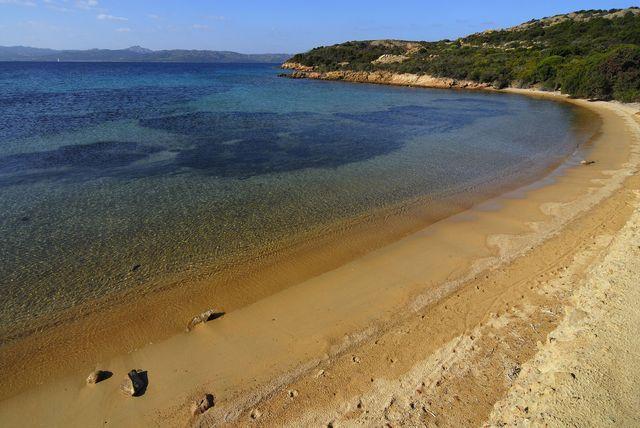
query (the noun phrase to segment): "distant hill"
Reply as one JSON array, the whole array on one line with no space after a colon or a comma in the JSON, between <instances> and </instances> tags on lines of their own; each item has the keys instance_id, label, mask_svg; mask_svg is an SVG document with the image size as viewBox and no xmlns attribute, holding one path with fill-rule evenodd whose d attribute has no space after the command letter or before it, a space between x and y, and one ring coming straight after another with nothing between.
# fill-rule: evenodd
<instances>
[{"instance_id":1,"label":"distant hill","mask_svg":"<svg viewBox=\"0 0 640 428\"><path fill-rule=\"evenodd\" d=\"M315 48L308 52L296 55L285 64L285 68L295 68L301 76L312 74L326 76L330 71L339 76L347 71L407 73L475 82L500 88L508 86L538 88L561 91L577 97L596 99L615 99L623 101L640 101L640 8L633 7L625 9L599 10L586 10L535 20L507 29L486 31L455 40L444 40L435 42L388 40L354 41L331 46Z\"/></svg>"},{"instance_id":2,"label":"distant hill","mask_svg":"<svg viewBox=\"0 0 640 428\"><path fill-rule=\"evenodd\" d=\"M189 50L160 50L156 51L137 46L133 46L129 48L116 50L104 49L76 50L61 50L45 49L20 46L4 47L0 45L0 61L63 61L114 62L195 62L218 63L280 63L286 60L290 55L284 54L244 54L227 51Z\"/></svg>"}]
</instances>

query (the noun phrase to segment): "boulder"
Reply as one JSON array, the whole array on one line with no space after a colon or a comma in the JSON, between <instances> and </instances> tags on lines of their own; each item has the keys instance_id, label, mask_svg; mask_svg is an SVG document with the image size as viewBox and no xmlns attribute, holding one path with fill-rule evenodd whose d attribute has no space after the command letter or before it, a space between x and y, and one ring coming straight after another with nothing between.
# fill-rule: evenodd
<instances>
[{"instance_id":1,"label":"boulder","mask_svg":"<svg viewBox=\"0 0 640 428\"><path fill-rule=\"evenodd\" d=\"M122 382L120 386L121 391L127 395L136 397L144 394L148 385L148 379L146 371L138 370L131 370L126 377Z\"/></svg>"},{"instance_id":2,"label":"boulder","mask_svg":"<svg viewBox=\"0 0 640 428\"><path fill-rule=\"evenodd\" d=\"M215 402L215 397L211 394L206 394L199 400L197 400L192 403L191 410L192 414L195 416L205 413L209 409L214 406Z\"/></svg>"}]
</instances>

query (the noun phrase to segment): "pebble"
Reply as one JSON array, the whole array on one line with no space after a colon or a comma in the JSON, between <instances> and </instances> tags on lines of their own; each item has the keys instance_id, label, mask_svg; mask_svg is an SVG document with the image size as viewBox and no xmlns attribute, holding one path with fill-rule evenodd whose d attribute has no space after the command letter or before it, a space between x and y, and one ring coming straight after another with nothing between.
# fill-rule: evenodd
<instances>
[{"instance_id":1,"label":"pebble","mask_svg":"<svg viewBox=\"0 0 640 428\"><path fill-rule=\"evenodd\" d=\"M95 372L90 373L86 380L87 384L96 384L111 377L112 373L108 371L98 370L93 371Z\"/></svg>"},{"instance_id":2,"label":"pebble","mask_svg":"<svg viewBox=\"0 0 640 428\"><path fill-rule=\"evenodd\" d=\"M215 397L211 394L205 394L202 399L196 401L192 403L191 410L192 414L195 416L205 413L209 409L214 406L215 402Z\"/></svg>"},{"instance_id":3,"label":"pebble","mask_svg":"<svg viewBox=\"0 0 640 428\"><path fill-rule=\"evenodd\" d=\"M198 325L212 320L221 317L225 312L220 312L213 309L210 309L194 317L188 324L186 330L187 332L191 331L194 327Z\"/></svg>"}]
</instances>

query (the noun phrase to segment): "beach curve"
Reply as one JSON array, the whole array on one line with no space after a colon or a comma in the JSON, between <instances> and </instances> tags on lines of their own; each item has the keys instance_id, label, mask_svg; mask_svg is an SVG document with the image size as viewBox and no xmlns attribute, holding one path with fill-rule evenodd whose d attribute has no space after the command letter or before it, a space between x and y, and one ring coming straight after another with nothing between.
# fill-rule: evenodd
<instances>
[{"instance_id":1,"label":"beach curve","mask_svg":"<svg viewBox=\"0 0 640 428\"><path fill-rule=\"evenodd\" d=\"M637 136L630 109L615 104L572 101L597 110L603 119L603 129L589 154L597 164L570 168L554 178L554 183L529 187L495 199L443 221L334 270L284 290L187 334L183 334L99 364L119 375L104 384L88 388L81 373L34 388L0 403L0 420L12 423L28 420L36 425L45 420L54 424L70 423L136 425L142 420L165 424L193 422L205 425L221 422L242 424L254 420L251 411L259 407L261 424L293 423L292 416L314 417L314 410L331 408L335 404L319 397L323 388L299 387L312 378L328 379L333 371L335 381L358 378L327 399L343 404L364 387L360 381L373 377L388 378L401 374L416 355L399 364L400 358L382 363L364 369L368 356L382 354L379 350L355 351L379 345L380 338L402 330L419 319L423 330L440 330L445 319L454 327L421 340L421 355L451 355L457 346L477 346L455 338L482 325L491 312L498 320L510 310L503 309L500 316L492 303L479 306L473 315L458 313L463 306L454 299L463 299L467 306L479 297L473 290L490 290L495 295L514 293L509 277L490 287L479 283L504 274L495 267L518 263L531 258L532 251L540 251L539 262L544 263L552 253L560 252L563 261L592 236L592 229L570 226L583 220L592 225L604 218L614 234L633 210L626 187L638 165ZM133 365L149 371L149 392L135 401L124 401L117 390L118 381ZM216 395L218 404L198 420L191 420L188 409L192 400L207 391ZM538 284L519 300L537 302ZM546 243L560 241L563 233L575 239L546 248ZM539 335L555 327L554 320L537 329ZM608 217L603 206L609 204L619 210ZM525 285L532 278L521 271L532 268L519 267ZM68 412L54 416L55 408L68 408ZM511 297L504 302L508 308L516 307ZM284 389L300 392L290 396ZM495 328L502 320L488 323ZM319 412L326 419L327 411Z\"/></svg>"}]
</instances>

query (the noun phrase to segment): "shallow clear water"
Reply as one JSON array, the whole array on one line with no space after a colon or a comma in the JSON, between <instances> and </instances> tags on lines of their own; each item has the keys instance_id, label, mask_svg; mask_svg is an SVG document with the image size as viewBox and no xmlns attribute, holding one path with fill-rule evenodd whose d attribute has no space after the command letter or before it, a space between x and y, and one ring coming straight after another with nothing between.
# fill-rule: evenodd
<instances>
[{"instance_id":1,"label":"shallow clear water","mask_svg":"<svg viewBox=\"0 0 640 428\"><path fill-rule=\"evenodd\" d=\"M490 191L555 164L590 136L578 119L581 113L568 105L511 95L403 88L283 79L275 65L0 63L0 301L0 335L15 334L34 317L133 287L152 287L156 280L171 275L186 275L277 246L277 242L376 210L426 196L434 200L448 195Z\"/></svg>"}]
</instances>

